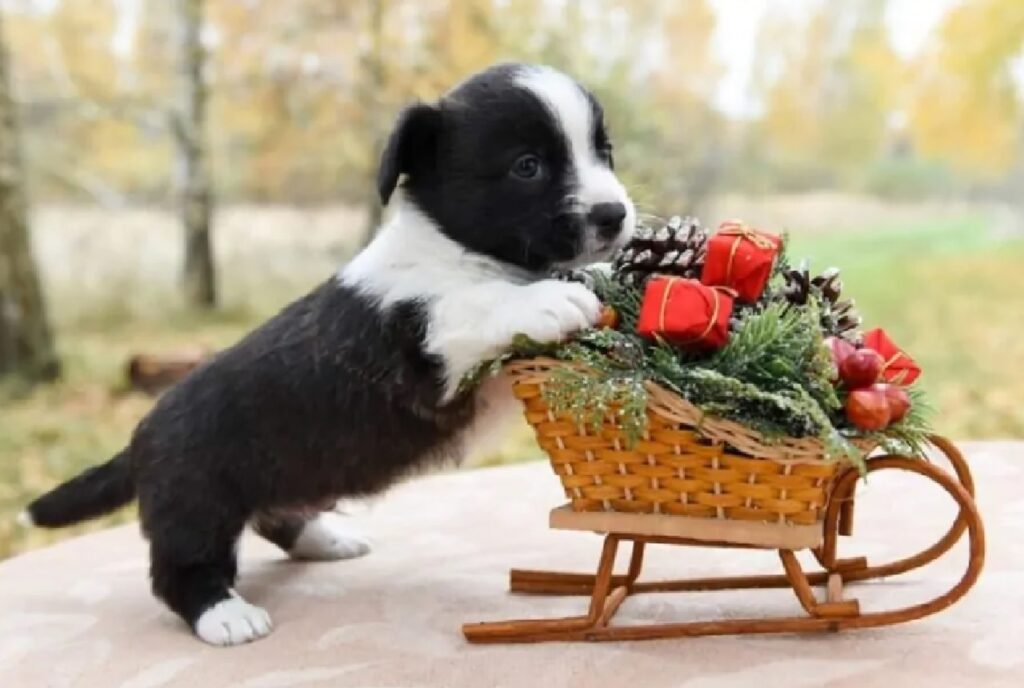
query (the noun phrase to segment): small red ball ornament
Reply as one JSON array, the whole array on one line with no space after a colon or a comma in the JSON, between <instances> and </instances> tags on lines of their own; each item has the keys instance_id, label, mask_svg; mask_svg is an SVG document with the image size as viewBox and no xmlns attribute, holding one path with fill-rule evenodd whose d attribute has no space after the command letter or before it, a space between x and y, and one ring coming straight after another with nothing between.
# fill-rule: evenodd
<instances>
[{"instance_id":1,"label":"small red ball ornament","mask_svg":"<svg viewBox=\"0 0 1024 688\"><path fill-rule=\"evenodd\" d=\"M839 372L843 363L847 357L856 352L856 348L850 343L845 340L838 337L831 336L824 339L824 344L829 350L834 368L834 375L830 378L833 383L839 381Z\"/></svg>"},{"instance_id":2,"label":"small red ball ornament","mask_svg":"<svg viewBox=\"0 0 1024 688\"><path fill-rule=\"evenodd\" d=\"M848 389L855 390L870 386L879 380L885 366L885 362L881 355L870 349L860 349L847 356L842 362L839 369L841 379L846 385Z\"/></svg>"},{"instance_id":3,"label":"small red ball ornament","mask_svg":"<svg viewBox=\"0 0 1024 688\"><path fill-rule=\"evenodd\" d=\"M911 400L907 391L902 387L898 385L885 383L880 383L873 386L873 387L881 390L885 394L890 411L890 422L895 423L900 421L905 418L911 407Z\"/></svg>"},{"instance_id":4,"label":"small red ball ornament","mask_svg":"<svg viewBox=\"0 0 1024 688\"><path fill-rule=\"evenodd\" d=\"M889 403L885 391L873 386L852 391L847 398L846 407L846 414L851 423L862 430L873 431L882 431L891 423L891 413Z\"/></svg>"}]
</instances>

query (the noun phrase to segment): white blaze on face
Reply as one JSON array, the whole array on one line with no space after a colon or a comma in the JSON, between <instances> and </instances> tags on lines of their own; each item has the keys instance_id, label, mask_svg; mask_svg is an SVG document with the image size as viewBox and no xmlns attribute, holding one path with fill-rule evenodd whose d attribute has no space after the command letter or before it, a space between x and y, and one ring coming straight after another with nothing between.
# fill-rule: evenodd
<instances>
[{"instance_id":1,"label":"white blaze on face","mask_svg":"<svg viewBox=\"0 0 1024 688\"><path fill-rule=\"evenodd\" d=\"M629 231L624 232L618 243L625 243L635 223L635 210L625 189L612 170L600 160L594 146L594 132L596 124L590 102L579 84L565 74L547 67L528 67L515 79L518 85L531 91L546 105L560 127L566 139L577 183L577 199L585 212L594 204L617 202L626 205L627 213L624 225Z\"/></svg>"}]
</instances>

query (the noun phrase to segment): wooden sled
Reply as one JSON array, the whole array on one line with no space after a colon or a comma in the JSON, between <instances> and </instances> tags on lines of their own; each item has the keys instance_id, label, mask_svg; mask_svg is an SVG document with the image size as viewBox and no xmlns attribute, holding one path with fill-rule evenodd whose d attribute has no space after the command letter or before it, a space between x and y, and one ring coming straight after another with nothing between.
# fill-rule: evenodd
<instances>
[{"instance_id":1,"label":"wooden sled","mask_svg":"<svg viewBox=\"0 0 1024 688\"><path fill-rule=\"evenodd\" d=\"M917 474L941 486L960 508L955 520L944 536L931 546L907 558L880 565L870 565L864 557L840 559L837 555L838 536L852 535L854 492L861 475L851 469L839 476L822 524L806 526L729 522L675 516L603 512L574 512L565 507L552 511L551 527L572 530L589 530L606 534L596 574L511 570L510 588L513 592L548 595L590 595L589 611L582 616L466 624L462 631L472 643L498 643L582 640L599 641L737 634L827 631L885 626L923 618L947 608L961 598L977 581L984 562L985 542L982 522L975 504L973 478L959 450L946 439L936 436L932 441L951 463L952 473L922 459L889 455L869 458L867 472L897 469ZM611 624L615 614L627 596L642 593L782 588L791 588L806 614L801 616L618 626ZM640 582L646 544L657 544L766 549L778 550L783 574ZM861 612L858 600L846 596L848 584L898 575L927 565L949 551L966 532L969 539L969 561L961 579L945 593L925 603L886 611ZM627 573L613 574L615 554L623 541L633 543ZM810 549L822 570L806 574L793 552L800 549ZM812 586L824 586L824 599L816 597Z\"/></svg>"}]
</instances>

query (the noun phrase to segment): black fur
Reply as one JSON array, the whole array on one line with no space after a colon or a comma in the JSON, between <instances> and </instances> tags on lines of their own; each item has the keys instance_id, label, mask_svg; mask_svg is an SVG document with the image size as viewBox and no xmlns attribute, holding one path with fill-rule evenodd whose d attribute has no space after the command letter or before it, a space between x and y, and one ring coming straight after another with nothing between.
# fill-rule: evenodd
<instances>
[{"instance_id":1,"label":"black fur","mask_svg":"<svg viewBox=\"0 0 1024 688\"><path fill-rule=\"evenodd\" d=\"M235 542L246 523L253 522L258 532L285 549L291 548L305 523L304 508L342 497L379 492L401 476L454 453L458 435L474 417L476 400L469 394L444 402L444 362L425 352L428 305L413 298L384 307L373 298L333 278L290 306L169 390L138 426L128 447L107 464L94 468L35 501L28 510L38 525L59 526L101 514L138 497L143 531L150 541L153 591L192 625L209 608L227 597L236 577ZM579 255L587 225L585 210L565 201L573 187L567 143L542 103L531 94L510 84L518 67L499 66L471 79L434 105L417 104L403 114L383 154L378 181L381 198L387 202L403 174L409 200L461 246L536 271ZM513 171L523 155L538 157L544 173L535 179L518 178ZM593 132L595 149L610 157L602 124Z\"/></svg>"},{"instance_id":2,"label":"black fur","mask_svg":"<svg viewBox=\"0 0 1024 688\"><path fill-rule=\"evenodd\" d=\"M63 525L113 509L131 499L130 485L137 485L142 527L151 542L153 591L191 624L208 608L226 597L236 575L234 544L245 524L257 513L321 503L333 497L374 493L430 460L443 460L455 448L450 442L472 417L473 399L466 396L442 407L439 362L422 352L425 321L421 304L407 301L383 311L373 301L332 280L295 303L169 390L139 425L127 450L110 463L90 470L34 502L28 510L39 525ZM286 549L300 526L291 518L291 535L264 522L263 534ZM88 508L82 507L96 494L102 497Z\"/></svg>"},{"instance_id":3,"label":"black fur","mask_svg":"<svg viewBox=\"0 0 1024 688\"><path fill-rule=\"evenodd\" d=\"M521 69L519 65L499 65L472 77L433 106L418 103L405 111L387 147L379 179L382 199L387 201L401 173L407 174L404 191L449 237L473 250L532 271L545 271L580 254L588 217L570 202L574 182L567 142L544 105L531 91L510 86ZM510 168L523 154L536 154L543 162L544 174L536 180L521 180L510 174ZM595 116L594 147L611 167L611 154L602 112L594 97L585 91Z\"/></svg>"},{"instance_id":4,"label":"black fur","mask_svg":"<svg viewBox=\"0 0 1024 688\"><path fill-rule=\"evenodd\" d=\"M444 459L456 432L471 419L472 399L466 397L442 408L439 363L421 351L425 322L420 304L409 301L383 312L368 299L332 280L284 311L169 391L140 425L129 448L135 462L143 527L152 542L153 590L191 623L210 605L224 598L235 576L233 543L253 513L283 507L300 508L335 496L376 493L429 458Z\"/></svg>"},{"instance_id":5,"label":"black fur","mask_svg":"<svg viewBox=\"0 0 1024 688\"><path fill-rule=\"evenodd\" d=\"M310 515L315 515L305 510L297 512L276 510L276 509L258 514L253 520L253 528L260 535L286 552L290 551L296 543Z\"/></svg>"},{"instance_id":6,"label":"black fur","mask_svg":"<svg viewBox=\"0 0 1024 688\"><path fill-rule=\"evenodd\" d=\"M107 514L129 502L135 497L135 487L129 455L122 451L106 463L92 467L48 493L37 499L29 507L34 525L50 528L62 527Z\"/></svg>"},{"instance_id":7,"label":"black fur","mask_svg":"<svg viewBox=\"0 0 1024 688\"><path fill-rule=\"evenodd\" d=\"M382 203L387 205L397 185L401 174L420 175L436 166L437 133L440 129L440 113L436 108L426 104L418 103L407 108L401 114L383 152L378 172L378 189Z\"/></svg>"}]
</instances>

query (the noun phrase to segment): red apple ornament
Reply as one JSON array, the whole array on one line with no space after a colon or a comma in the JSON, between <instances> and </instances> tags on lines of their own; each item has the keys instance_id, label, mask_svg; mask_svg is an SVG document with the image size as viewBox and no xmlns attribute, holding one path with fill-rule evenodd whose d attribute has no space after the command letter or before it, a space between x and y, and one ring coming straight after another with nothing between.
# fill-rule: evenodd
<instances>
[{"instance_id":1,"label":"red apple ornament","mask_svg":"<svg viewBox=\"0 0 1024 688\"><path fill-rule=\"evenodd\" d=\"M885 362L881 355L870 349L860 349L847 356L842 362L839 369L840 377L848 389L855 390L867 387L878 381L884 369Z\"/></svg>"},{"instance_id":2,"label":"red apple ornament","mask_svg":"<svg viewBox=\"0 0 1024 688\"><path fill-rule=\"evenodd\" d=\"M857 351L853 345L845 340L838 337L831 336L824 339L824 343L831 355L831 359L835 370L834 374L831 379L832 383L839 381L839 372L844 361L849 356Z\"/></svg>"},{"instance_id":3,"label":"red apple ornament","mask_svg":"<svg viewBox=\"0 0 1024 688\"><path fill-rule=\"evenodd\" d=\"M851 423L862 430L873 431L882 431L891 423L891 413L889 403L885 391L875 386L850 391L846 404L846 414Z\"/></svg>"},{"instance_id":4,"label":"red apple ornament","mask_svg":"<svg viewBox=\"0 0 1024 688\"><path fill-rule=\"evenodd\" d=\"M907 414L911 406L911 401L908 392L902 387L898 385L885 383L878 383L871 388L879 389L885 394L890 411L890 423L896 423L903 419Z\"/></svg>"}]
</instances>

